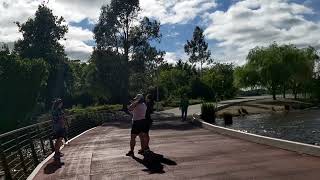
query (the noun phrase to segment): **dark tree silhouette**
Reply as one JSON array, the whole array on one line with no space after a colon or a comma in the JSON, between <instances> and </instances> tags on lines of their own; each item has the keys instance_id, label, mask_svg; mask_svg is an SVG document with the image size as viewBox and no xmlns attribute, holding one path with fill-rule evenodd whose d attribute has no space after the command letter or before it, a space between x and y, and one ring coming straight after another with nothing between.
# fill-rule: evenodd
<instances>
[{"instance_id":1,"label":"dark tree silhouette","mask_svg":"<svg viewBox=\"0 0 320 180\"><path fill-rule=\"evenodd\" d=\"M192 40L188 40L184 47L185 52L189 55L189 62L193 64L196 63L200 63L201 69L202 72L202 68L203 64L207 63L208 64L212 62L211 58L210 60L211 52L212 51L208 50L208 44L209 43L205 42L205 37L203 34L203 30L199 27L197 26L194 31L193 34Z\"/></svg>"},{"instance_id":2,"label":"dark tree silhouette","mask_svg":"<svg viewBox=\"0 0 320 180\"><path fill-rule=\"evenodd\" d=\"M63 96L65 87L65 74L67 66L66 61L66 55L63 46L59 42L59 40L63 39L65 34L68 30L68 26L64 25L64 21L63 17L58 17L53 15L52 10L44 5L39 5L34 18L30 18L24 23L17 22L19 29L23 36L23 38L18 40L15 44L14 48L14 52L21 56L23 58L35 59L39 58L43 58L49 65L49 76L46 90L42 93L42 97L46 102L48 108L50 104L53 97Z\"/></svg>"}]
</instances>

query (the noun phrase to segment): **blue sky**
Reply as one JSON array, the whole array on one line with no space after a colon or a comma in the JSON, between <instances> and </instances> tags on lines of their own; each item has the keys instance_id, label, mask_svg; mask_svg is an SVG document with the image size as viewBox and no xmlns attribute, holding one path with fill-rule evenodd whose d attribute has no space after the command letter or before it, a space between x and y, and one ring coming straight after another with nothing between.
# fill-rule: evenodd
<instances>
[{"instance_id":1,"label":"blue sky","mask_svg":"<svg viewBox=\"0 0 320 180\"><path fill-rule=\"evenodd\" d=\"M140 0L140 4L142 9L141 16L146 16L161 21L161 30L163 37L161 43L156 45L158 48L167 52L165 59L172 64L180 58L187 61L187 57L183 50L183 46L187 40L191 38L195 26L199 26L203 28L211 51L214 59L220 62L231 62L237 64L244 64L247 53L250 49L256 46L266 46L275 41L279 43L290 43L295 44L299 47L305 47L310 45L320 49L320 0ZM83 61L87 61L94 45L92 30L98 18L101 5L109 3L110 0L70 0L66 1L62 0L48 0L45 2L49 7L53 9L54 14L65 18L69 26L69 32L66 36L68 40L60 42L65 46L68 56L72 59L80 59ZM22 36L17 31L17 27L11 22L18 21L23 22L29 17L33 15L37 7L44 0L0 0L0 41L11 44Z\"/></svg>"}]
</instances>

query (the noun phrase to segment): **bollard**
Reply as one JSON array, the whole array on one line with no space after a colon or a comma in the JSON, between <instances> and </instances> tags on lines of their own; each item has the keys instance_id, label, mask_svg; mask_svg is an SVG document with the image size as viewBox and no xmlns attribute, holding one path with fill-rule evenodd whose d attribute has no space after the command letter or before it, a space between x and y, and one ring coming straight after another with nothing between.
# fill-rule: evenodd
<instances>
[{"instance_id":1,"label":"bollard","mask_svg":"<svg viewBox=\"0 0 320 180\"><path fill-rule=\"evenodd\" d=\"M232 114L228 113L224 113L223 116L224 121L225 125L232 125L233 123L233 119Z\"/></svg>"}]
</instances>

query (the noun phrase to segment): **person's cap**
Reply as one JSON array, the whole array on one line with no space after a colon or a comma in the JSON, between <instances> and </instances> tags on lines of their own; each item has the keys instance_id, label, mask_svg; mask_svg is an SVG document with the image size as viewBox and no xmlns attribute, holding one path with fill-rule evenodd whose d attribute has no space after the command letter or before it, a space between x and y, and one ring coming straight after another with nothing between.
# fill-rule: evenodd
<instances>
[{"instance_id":1,"label":"person's cap","mask_svg":"<svg viewBox=\"0 0 320 180\"><path fill-rule=\"evenodd\" d=\"M133 99L136 100L142 100L144 98L142 94L137 94L135 98Z\"/></svg>"}]
</instances>

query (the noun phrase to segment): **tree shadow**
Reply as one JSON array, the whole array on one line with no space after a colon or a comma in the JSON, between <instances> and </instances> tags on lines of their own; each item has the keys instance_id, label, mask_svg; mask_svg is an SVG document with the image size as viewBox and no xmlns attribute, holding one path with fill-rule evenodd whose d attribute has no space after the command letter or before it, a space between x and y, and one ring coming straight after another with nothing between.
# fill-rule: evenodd
<instances>
[{"instance_id":1,"label":"tree shadow","mask_svg":"<svg viewBox=\"0 0 320 180\"><path fill-rule=\"evenodd\" d=\"M174 118L173 120L169 119L155 119L151 128L153 130L164 130L168 129L182 131L187 130L191 130L196 128L198 127L196 127L187 121L182 122L179 118ZM119 121L111 121L105 122L100 126L107 127L114 127L122 129L127 129L131 128L131 120L123 120Z\"/></svg>"},{"instance_id":2,"label":"tree shadow","mask_svg":"<svg viewBox=\"0 0 320 180\"><path fill-rule=\"evenodd\" d=\"M162 130L169 129L173 130L182 131L195 129L198 127L196 127L192 124L186 121L183 122L179 120L174 120L176 121L163 121L159 122L159 121L154 122L151 128L153 130Z\"/></svg>"},{"instance_id":3,"label":"tree shadow","mask_svg":"<svg viewBox=\"0 0 320 180\"><path fill-rule=\"evenodd\" d=\"M100 126L106 127L110 126L112 127L116 127L122 129L129 129L131 126L131 121L111 121L109 122L105 122Z\"/></svg>"},{"instance_id":4,"label":"tree shadow","mask_svg":"<svg viewBox=\"0 0 320 180\"><path fill-rule=\"evenodd\" d=\"M163 155L155 153L150 153L150 155L144 155L144 157L145 158L141 159L137 157L133 157L134 160L143 165L147 168L142 170L149 173L149 174L153 174L158 173L156 174L161 174L165 173L164 169L164 165L167 165L174 166L178 164L174 161L164 157Z\"/></svg>"},{"instance_id":5,"label":"tree shadow","mask_svg":"<svg viewBox=\"0 0 320 180\"><path fill-rule=\"evenodd\" d=\"M56 163L58 162L53 161L49 163L48 163L44 169L44 174L53 174L65 164L62 162Z\"/></svg>"}]
</instances>

